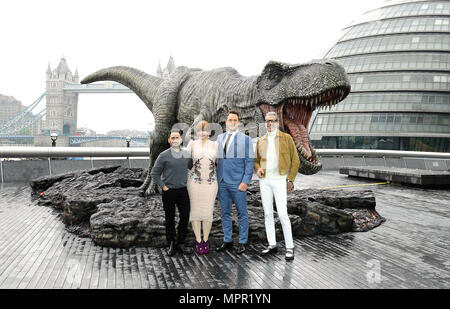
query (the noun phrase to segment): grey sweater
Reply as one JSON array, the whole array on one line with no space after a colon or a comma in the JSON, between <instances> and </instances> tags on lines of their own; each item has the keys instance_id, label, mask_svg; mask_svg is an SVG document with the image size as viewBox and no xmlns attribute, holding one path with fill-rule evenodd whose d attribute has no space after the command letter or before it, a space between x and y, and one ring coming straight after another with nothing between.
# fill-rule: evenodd
<instances>
[{"instance_id":1,"label":"grey sweater","mask_svg":"<svg viewBox=\"0 0 450 309\"><path fill-rule=\"evenodd\" d=\"M164 185L171 189L176 189L186 187L187 179L187 171L192 168L193 164L192 159L189 152L185 150L182 150L179 152L174 151L170 148L160 153L151 171L151 176L156 183L162 188Z\"/></svg>"}]
</instances>

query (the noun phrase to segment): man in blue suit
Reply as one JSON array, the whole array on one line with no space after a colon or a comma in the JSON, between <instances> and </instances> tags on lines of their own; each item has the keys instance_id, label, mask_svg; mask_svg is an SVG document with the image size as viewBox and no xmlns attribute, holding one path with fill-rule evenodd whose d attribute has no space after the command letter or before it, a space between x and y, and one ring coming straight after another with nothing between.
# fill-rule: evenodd
<instances>
[{"instance_id":1,"label":"man in blue suit","mask_svg":"<svg viewBox=\"0 0 450 309\"><path fill-rule=\"evenodd\" d=\"M219 251L223 251L233 247L232 236L232 220L231 213L232 203L234 202L236 206L238 214L239 236L239 246L236 252L241 255L245 251L248 240L248 232L249 226L248 222L247 199L247 188L252 179L254 154L253 147L250 137L238 131L239 121L239 114L235 111L229 111L226 121L227 132L218 136L219 157L217 169L217 177L219 185L218 195L221 208L222 224L224 235L224 240L222 245L215 250Z\"/></svg>"}]
</instances>

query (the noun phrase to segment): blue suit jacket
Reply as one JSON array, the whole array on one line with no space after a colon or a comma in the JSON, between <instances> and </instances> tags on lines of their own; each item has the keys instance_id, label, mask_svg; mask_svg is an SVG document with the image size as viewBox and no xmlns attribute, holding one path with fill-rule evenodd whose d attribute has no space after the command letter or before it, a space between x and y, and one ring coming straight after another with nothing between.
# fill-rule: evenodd
<instances>
[{"instance_id":1,"label":"blue suit jacket","mask_svg":"<svg viewBox=\"0 0 450 309\"><path fill-rule=\"evenodd\" d=\"M250 137L240 132L237 132L227 151L226 156L224 154L224 148L226 133L220 134L218 137L219 157L217 169L217 176L219 184L223 180L225 183L238 185L242 182L250 184L252 178L254 155L253 146Z\"/></svg>"}]
</instances>

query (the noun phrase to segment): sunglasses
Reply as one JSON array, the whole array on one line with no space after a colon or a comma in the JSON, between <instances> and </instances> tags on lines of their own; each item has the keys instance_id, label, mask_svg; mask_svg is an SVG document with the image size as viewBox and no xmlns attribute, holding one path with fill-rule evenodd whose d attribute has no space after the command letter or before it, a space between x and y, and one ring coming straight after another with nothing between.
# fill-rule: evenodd
<instances>
[{"instance_id":1,"label":"sunglasses","mask_svg":"<svg viewBox=\"0 0 450 309\"><path fill-rule=\"evenodd\" d=\"M265 120L266 123L276 123L279 121L277 120Z\"/></svg>"}]
</instances>

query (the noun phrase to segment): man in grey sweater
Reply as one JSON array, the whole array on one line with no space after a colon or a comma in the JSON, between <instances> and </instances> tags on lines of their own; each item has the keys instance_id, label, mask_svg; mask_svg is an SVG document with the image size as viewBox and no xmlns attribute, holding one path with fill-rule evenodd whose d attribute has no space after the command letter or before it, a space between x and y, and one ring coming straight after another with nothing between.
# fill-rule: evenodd
<instances>
[{"instance_id":1,"label":"man in grey sweater","mask_svg":"<svg viewBox=\"0 0 450 309\"><path fill-rule=\"evenodd\" d=\"M184 253L188 253L191 251L183 245L186 237L189 220L190 207L189 196L186 188L187 176L187 170L192 168L193 165L191 155L185 150L181 149L182 138L179 131L171 131L168 141L171 147L160 154L157 159L151 171L151 176L154 180L162 189L162 201L165 212L166 230L166 236L169 246L168 256L173 256L175 252ZM175 206L177 206L179 212L178 237L176 237L175 224Z\"/></svg>"}]
</instances>

